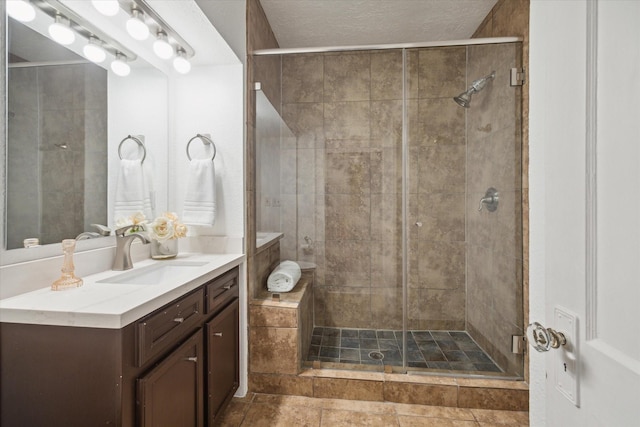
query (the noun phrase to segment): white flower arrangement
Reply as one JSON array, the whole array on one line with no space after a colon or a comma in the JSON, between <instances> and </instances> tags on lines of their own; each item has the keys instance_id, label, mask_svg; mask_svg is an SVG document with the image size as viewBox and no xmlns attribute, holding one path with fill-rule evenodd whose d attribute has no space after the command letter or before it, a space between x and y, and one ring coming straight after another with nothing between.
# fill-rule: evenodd
<instances>
[{"instance_id":1,"label":"white flower arrangement","mask_svg":"<svg viewBox=\"0 0 640 427\"><path fill-rule=\"evenodd\" d=\"M121 217L115 220L115 224L117 228L128 226L133 226L126 232L129 234L137 232L146 231L149 237L156 240L161 241L186 237L187 231L187 226L180 222L177 215L172 212L166 212L152 221L147 220L145 216L142 212L138 212L127 217Z\"/></svg>"},{"instance_id":2,"label":"white flower arrangement","mask_svg":"<svg viewBox=\"0 0 640 427\"><path fill-rule=\"evenodd\" d=\"M159 241L162 241L170 239L176 239L186 237L187 231L187 226L180 222L177 215L172 212L165 212L150 223L145 225L145 227L150 237Z\"/></svg>"},{"instance_id":3,"label":"white flower arrangement","mask_svg":"<svg viewBox=\"0 0 640 427\"><path fill-rule=\"evenodd\" d=\"M128 226L133 226L125 233L129 234L146 230L144 225L148 223L145 216L142 212L137 212L127 217L120 217L116 219L115 224L116 228L120 228Z\"/></svg>"}]
</instances>

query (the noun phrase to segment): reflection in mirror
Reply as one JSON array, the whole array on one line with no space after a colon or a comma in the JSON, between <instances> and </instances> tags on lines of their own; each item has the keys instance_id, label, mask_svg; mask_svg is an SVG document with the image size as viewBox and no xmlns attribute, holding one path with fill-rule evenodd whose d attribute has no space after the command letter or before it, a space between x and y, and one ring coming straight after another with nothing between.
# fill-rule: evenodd
<instances>
[{"instance_id":1,"label":"reflection in mirror","mask_svg":"<svg viewBox=\"0 0 640 427\"><path fill-rule=\"evenodd\" d=\"M256 97L256 202L256 229L259 234L271 232L280 232L282 228L281 221L282 221L281 208L283 196L291 195L295 197L296 191L296 137L288 127L262 90L256 90ZM286 179L293 176L293 180Z\"/></svg>"},{"instance_id":2,"label":"reflection in mirror","mask_svg":"<svg viewBox=\"0 0 640 427\"><path fill-rule=\"evenodd\" d=\"M6 249L23 248L25 238L38 238L40 244L58 243L63 239L76 237L87 230L92 232L84 237L101 236L91 224L107 224L107 71L70 51L22 24L10 18L8 22L7 139Z\"/></svg>"}]
</instances>

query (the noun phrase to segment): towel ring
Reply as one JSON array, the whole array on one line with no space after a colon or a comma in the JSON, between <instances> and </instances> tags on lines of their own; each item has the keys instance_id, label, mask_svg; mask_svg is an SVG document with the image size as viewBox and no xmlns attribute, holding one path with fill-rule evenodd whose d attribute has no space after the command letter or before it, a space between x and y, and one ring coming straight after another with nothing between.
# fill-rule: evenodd
<instances>
[{"instance_id":1,"label":"towel ring","mask_svg":"<svg viewBox=\"0 0 640 427\"><path fill-rule=\"evenodd\" d=\"M146 153L146 148L144 144L141 139L137 137L132 135L129 135L123 139L119 144L118 149L118 153L119 157L122 161L123 157L122 156L121 150L123 143L130 139L136 142L141 149L142 147L143 153L143 155L141 159L141 163L143 163L146 157L147 151Z\"/></svg>"},{"instance_id":2,"label":"towel ring","mask_svg":"<svg viewBox=\"0 0 640 427\"><path fill-rule=\"evenodd\" d=\"M215 144L209 136L201 134L197 134L197 135L191 138L188 142L186 146L186 152L187 158L191 161L192 159L189 152L189 148L192 141L196 139L200 139L205 145L207 145L211 144L213 148L213 154L211 160L212 161L215 159L217 151Z\"/></svg>"}]
</instances>

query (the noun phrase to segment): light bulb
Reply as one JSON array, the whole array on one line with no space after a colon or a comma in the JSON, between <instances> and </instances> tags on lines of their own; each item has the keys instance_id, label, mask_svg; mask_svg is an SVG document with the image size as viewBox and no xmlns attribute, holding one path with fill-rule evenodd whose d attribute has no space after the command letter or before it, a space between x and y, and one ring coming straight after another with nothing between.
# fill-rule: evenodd
<instances>
[{"instance_id":1,"label":"light bulb","mask_svg":"<svg viewBox=\"0 0 640 427\"><path fill-rule=\"evenodd\" d=\"M106 16L114 16L118 13L119 9L119 4L117 0L91 0L92 3L95 9L99 11L102 14Z\"/></svg>"},{"instance_id":2,"label":"light bulb","mask_svg":"<svg viewBox=\"0 0 640 427\"><path fill-rule=\"evenodd\" d=\"M157 56L163 59L168 59L172 57L174 53L173 47L171 45L168 41L167 35L163 31L159 31L157 35L157 39L155 40L153 45L153 49Z\"/></svg>"},{"instance_id":3,"label":"light bulb","mask_svg":"<svg viewBox=\"0 0 640 427\"><path fill-rule=\"evenodd\" d=\"M72 44L75 40L75 34L70 27L70 23L68 19L58 14L55 18L55 22L49 26L48 31L51 37L57 42L63 45L68 45Z\"/></svg>"},{"instance_id":4,"label":"light bulb","mask_svg":"<svg viewBox=\"0 0 640 427\"><path fill-rule=\"evenodd\" d=\"M141 11L137 9L133 9L131 17L127 20L126 24L126 28L128 32L134 39L139 40L146 40L149 35L149 28L144 21L144 15Z\"/></svg>"},{"instance_id":5,"label":"light bulb","mask_svg":"<svg viewBox=\"0 0 640 427\"><path fill-rule=\"evenodd\" d=\"M191 68L191 64L186 57L186 53L183 49L179 49L176 56L173 61L173 65L175 70L182 74L188 74Z\"/></svg>"},{"instance_id":6,"label":"light bulb","mask_svg":"<svg viewBox=\"0 0 640 427\"><path fill-rule=\"evenodd\" d=\"M8 15L13 18L21 22L30 22L34 20L36 15L34 7L29 3L23 0L8 0L6 4L6 10Z\"/></svg>"},{"instance_id":7,"label":"light bulb","mask_svg":"<svg viewBox=\"0 0 640 427\"><path fill-rule=\"evenodd\" d=\"M129 66L126 61L126 57L120 52L116 53L116 58L111 64L111 70L117 75L123 77L129 75L131 70Z\"/></svg>"},{"instance_id":8,"label":"light bulb","mask_svg":"<svg viewBox=\"0 0 640 427\"><path fill-rule=\"evenodd\" d=\"M91 61L95 63L99 63L103 62L106 58L106 52L102 46L102 42L98 38L91 36L87 44L83 48L83 52L85 57Z\"/></svg>"}]
</instances>

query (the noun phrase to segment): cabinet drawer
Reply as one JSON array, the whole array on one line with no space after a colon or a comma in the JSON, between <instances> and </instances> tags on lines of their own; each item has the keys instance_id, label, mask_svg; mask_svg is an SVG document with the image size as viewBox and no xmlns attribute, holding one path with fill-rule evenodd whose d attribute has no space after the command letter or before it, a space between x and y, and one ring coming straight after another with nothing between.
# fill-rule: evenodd
<instances>
[{"instance_id":1,"label":"cabinet drawer","mask_svg":"<svg viewBox=\"0 0 640 427\"><path fill-rule=\"evenodd\" d=\"M207 313L211 313L223 307L226 303L239 296L238 269L237 267L215 279L206 285L206 305Z\"/></svg>"},{"instance_id":2,"label":"cabinet drawer","mask_svg":"<svg viewBox=\"0 0 640 427\"><path fill-rule=\"evenodd\" d=\"M144 365L148 360L174 345L184 336L197 327L203 318L204 291L202 289L181 298L144 318L137 323L137 358L138 366Z\"/></svg>"}]
</instances>

